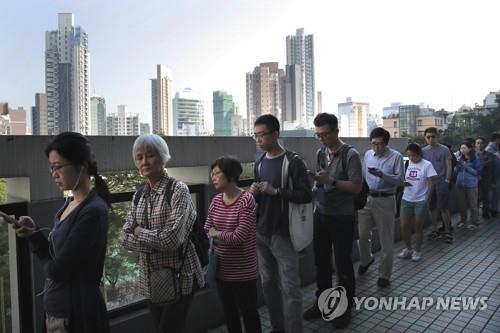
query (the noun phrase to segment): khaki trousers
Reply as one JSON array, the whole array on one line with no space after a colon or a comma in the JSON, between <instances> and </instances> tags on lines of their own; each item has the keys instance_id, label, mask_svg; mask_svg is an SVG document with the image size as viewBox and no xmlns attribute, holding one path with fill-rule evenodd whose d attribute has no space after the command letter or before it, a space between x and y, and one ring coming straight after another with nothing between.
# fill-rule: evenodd
<instances>
[{"instance_id":1,"label":"khaki trousers","mask_svg":"<svg viewBox=\"0 0 500 333\"><path fill-rule=\"evenodd\" d=\"M376 197L368 196L366 204L364 208L358 211L358 218L359 238L358 243L360 255L360 264L366 266L373 258L371 241L372 235L372 229L376 226L381 247L381 256L379 266L379 278L390 280L392 270L393 262L394 225L396 204L395 195L384 197Z\"/></svg>"}]
</instances>

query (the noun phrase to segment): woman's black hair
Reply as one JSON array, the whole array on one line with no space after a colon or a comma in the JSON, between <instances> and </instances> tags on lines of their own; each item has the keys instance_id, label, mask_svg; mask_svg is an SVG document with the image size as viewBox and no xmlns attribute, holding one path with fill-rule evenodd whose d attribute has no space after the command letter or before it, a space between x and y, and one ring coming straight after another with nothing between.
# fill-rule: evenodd
<instances>
[{"instance_id":1,"label":"woman's black hair","mask_svg":"<svg viewBox=\"0 0 500 333\"><path fill-rule=\"evenodd\" d=\"M217 158L215 162L210 166L212 171L216 166L221 170L228 182L238 182L240 176L242 172L242 167L240 162L237 158L230 156L223 156L218 158Z\"/></svg>"},{"instance_id":2,"label":"woman's black hair","mask_svg":"<svg viewBox=\"0 0 500 333\"><path fill-rule=\"evenodd\" d=\"M470 160L471 161L475 160L476 159L476 155L474 147L474 145L468 140L461 143L460 146L461 148L461 145L466 145L470 150L469 154ZM461 158L465 158L465 157L460 150L460 154Z\"/></svg>"},{"instance_id":3,"label":"woman's black hair","mask_svg":"<svg viewBox=\"0 0 500 333\"><path fill-rule=\"evenodd\" d=\"M405 152L406 151L408 151L408 150L420 156L421 157L423 157L423 152L421 148L418 144L414 143L410 143L406 148Z\"/></svg>"},{"instance_id":4,"label":"woman's black hair","mask_svg":"<svg viewBox=\"0 0 500 333\"><path fill-rule=\"evenodd\" d=\"M69 161L72 165L76 166L87 165L88 175L94 177L95 183L95 188L98 195L105 201L108 206L110 206L110 193L107 185L103 178L99 175L97 165L93 155L89 141L82 134L74 132L63 132L56 136L46 148L45 153L48 158L51 151L55 151L64 158Z\"/></svg>"}]
</instances>

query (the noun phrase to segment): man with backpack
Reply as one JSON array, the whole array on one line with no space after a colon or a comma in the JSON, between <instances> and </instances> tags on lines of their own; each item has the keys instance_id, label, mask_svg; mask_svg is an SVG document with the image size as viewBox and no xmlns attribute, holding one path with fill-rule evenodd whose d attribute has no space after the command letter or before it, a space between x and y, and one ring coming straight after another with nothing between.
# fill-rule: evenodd
<instances>
[{"instance_id":1,"label":"man with backpack","mask_svg":"<svg viewBox=\"0 0 500 333\"><path fill-rule=\"evenodd\" d=\"M378 284L379 288L389 286L393 263L394 221L396 210L396 200L395 196L398 186L403 185L404 172L402 154L395 150L387 147L390 137L389 132L379 126L370 132L370 141L372 148L365 153L362 168L363 176L369 186L369 195L365 207L358 212L359 239L358 243L360 255L360 264L358 268L358 274L364 274L375 260L371 250L372 228L376 226L381 247Z\"/></svg>"},{"instance_id":2,"label":"man with backpack","mask_svg":"<svg viewBox=\"0 0 500 333\"><path fill-rule=\"evenodd\" d=\"M320 296L323 291L332 287L332 271L331 267L332 253L332 242L334 247L336 272L339 278L337 286L345 288L348 300L348 307L344 314L334 319L332 324L336 328L342 328L347 326L351 319L351 313L355 292L355 279L352 258L352 247L355 230L355 208L354 201L355 195L362 190L362 180L361 163L358 152L352 147L346 144L339 139L338 119L334 114L320 113L314 118L315 135L323 147L317 151L317 159L316 172L311 174L315 181L314 194L315 192L314 235L313 243L315 259L317 287L316 298ZM316 301L304 314L304 319L309 320L321 317L321 312Z\"/></svg>"},{"instance_id":3,"label":"man with backpack","mask_svg":"<svg viewBox=\"0 0 500 333\"><path fill-rule=\"evenodd\" d=\"M312 201L311 184L307 175L305 163L299 155L293 152L285 150L278 142L280 127L278 119L272 115L266 114L256 119L254 126L254 138L259 148L266 152L256 161L254 170L255 180L250 189L258 204L257 213L257 244L259 268L264 296L268 309L273 332L299 333L303 332L302 311L302 295L300 281L299 256L295 248L290 235L289 207L291 203L300 204L306 204Z\"/></svg>"}]
</instances>

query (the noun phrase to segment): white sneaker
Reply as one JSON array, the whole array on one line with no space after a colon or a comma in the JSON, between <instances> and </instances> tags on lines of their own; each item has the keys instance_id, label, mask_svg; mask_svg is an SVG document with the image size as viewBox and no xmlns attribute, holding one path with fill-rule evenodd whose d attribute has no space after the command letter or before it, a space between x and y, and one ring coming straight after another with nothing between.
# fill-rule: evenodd
<instances>
[{"instance_id":1,"label":"white sneaker","mask_svg":"<svg viewBox=\"0 0 500 333\"><path fill-rule=\"evenodd\" d=\"M411 258L414 262L420 261L421 257L421 252L413 251Z\"/></svg>"},{"instance_id":2,"label":"white sneaker","mask_svg":"<svg viewBox=\"0 0 500 333\"><path fill-rule=\"evenodd\" d=\"M413 251L411 249L405 248L403 249L402 249L398 255L399 258L404 259L408 259L412 257L412 255Z\"/></svg>"}]
</instances>

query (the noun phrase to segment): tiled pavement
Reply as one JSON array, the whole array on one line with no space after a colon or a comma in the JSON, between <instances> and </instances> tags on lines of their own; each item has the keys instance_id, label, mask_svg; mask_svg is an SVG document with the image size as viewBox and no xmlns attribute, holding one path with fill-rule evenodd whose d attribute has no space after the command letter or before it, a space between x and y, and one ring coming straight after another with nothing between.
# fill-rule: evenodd
<instances>
[{"instance_id":1,"label":"tiled pavement","mask_svg":"<svg viewBox=\"0 0 500 333\"><path fill-rule=\"evenodd\" d=\"M500 333L500 219L483 221L479 229L473 231L467 230L455 230L455 239L452 245L439 241L430 241L424 240L422 260L417 263L407 260L395 259L390 288L378 288L376 284L377 279L378 253L375 262L366 274L356 278L357 288L356 293L358 297L367 297L396 296L409 298L414 296L423 297L455 296L488 297L486 310L436 310L435 306L422 310L353 310L353 317L349 327L335 332L479 332ZM319 319L304 322L306 332L330 332L334 331L330 322ZM315 284L303 288L305 310L315 301ZM264 332L270 332L270 324L266 307L259 308ZM402 242L397 242L394 248L395 257L403 246ZM222 326L209 332L212 333L222 333L227 331ZM429 233L429 228L423 234Z\"/></svg>"}]
</instances>

